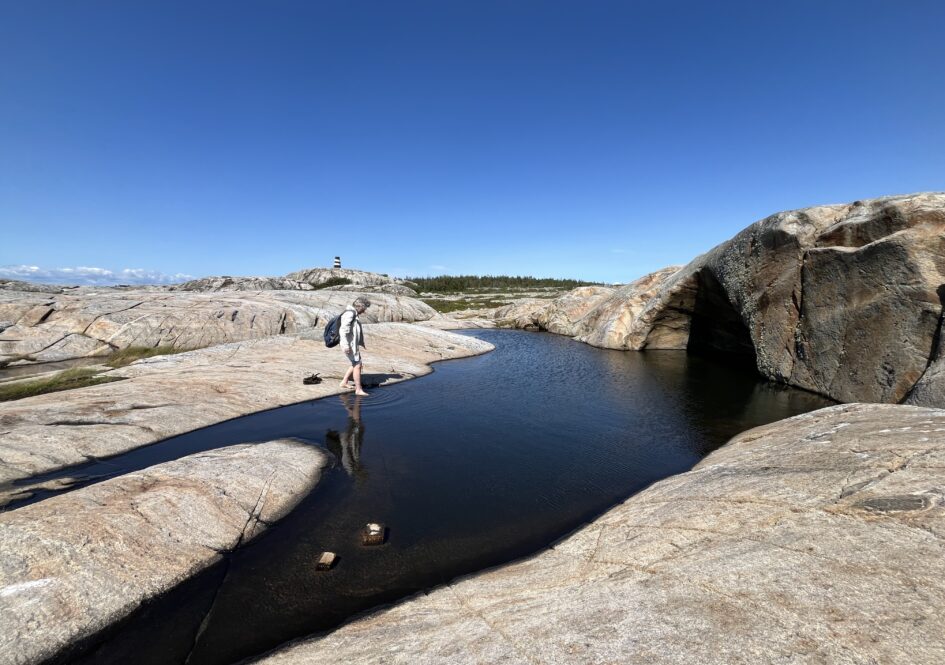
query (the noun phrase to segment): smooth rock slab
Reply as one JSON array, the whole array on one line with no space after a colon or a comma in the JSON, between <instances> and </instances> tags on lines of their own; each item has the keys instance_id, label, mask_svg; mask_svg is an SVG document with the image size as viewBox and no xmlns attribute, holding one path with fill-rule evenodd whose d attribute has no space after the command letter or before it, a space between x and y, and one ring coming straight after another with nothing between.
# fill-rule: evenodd
<instances>
[{"instance_id":1,"label":"smooth rock slab","mask_svg":"<svg viewBox=\"0 0 945 665\"><path fill-rule=\"evenodd\" d=\"M172 436L254 412L339 393L338 382L349 365L339 348L326 349L319 330L309 337L285 336L216 346L180 354L149 358L103 375L126 377L127 380L0 403L0 505L21 490L3 483L131 450ZM466 336L407 324L388 323L364 325L367 349L362 352L366 374L388 374L385 384L430 373L432 362L484 353L493 348L491 344ZM319 385L302 385L303 375L319 371L325 380Z\"/></svg>"},{"instance_id":2,"label":"smooth rock slab","mask_svg":"<svg viewBox=\"0 0 945 665\"><path fill-rule=\"evenodd\" d=\"M824 409L745 432L688 472L659 482L532 558L455 582L344 626L326 636L295 643L257 661L267 663L653 663L704 664L813 663L939 665L945 658L945 410L903 406L854 404Z\"/></svg>"},{"instance_id":3,"label":"smooth rock slab","mask_svg":"<svg viewBox=\"0 0 945 665\"><path fill-rule=\"evenodd\" d=\"M316 326L322 326L360 294L319 290L226 291L215 293L174 291L104 289L94 290L81 289L60 294L8 291L0 291L0 321L11 323L0 332L0 363L16 364L59 361L88 356L107 355L115 350L132 346L168 346L179 349L191 349L232 342L309 331ZM362 319L365 323L422 321L437 315L432 308L415 298L379 293L364 294L373 303Z\"/></svg>"},{"instance_id":4,"label":"smooth rock slab","mask_svg":"<svg viewBox=\"0 0 945 665\"><path fill-rule=\"evenodd\" d=\"M320 449L288 439L259 444L231 446L161 464L0 515L0 664L40 663L117 622L147 600L161 594L210 565L289 512L317 483L328 458Z\"/></svg>"}]
</instances>

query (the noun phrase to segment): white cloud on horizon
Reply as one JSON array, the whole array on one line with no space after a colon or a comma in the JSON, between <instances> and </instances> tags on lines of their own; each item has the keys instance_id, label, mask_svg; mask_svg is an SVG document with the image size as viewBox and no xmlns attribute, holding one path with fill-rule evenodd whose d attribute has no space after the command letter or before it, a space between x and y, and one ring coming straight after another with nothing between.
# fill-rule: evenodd
<instances>
[{"instance_id":1,"label":"white cloud on horizon","mask_svg":"<svg viewBox=\"0 0 945 665\"><path fill-rule=\"evenodd\" d=\"M31 265L0 266L0 279L11 279L51 284L103 286L121 284L148 285L153 284L171 284L193 279L193 276L181 273L167 274L157 271L138 268L126 268L116 271L98 267L83 266L47 269Z\"/></svg>"}]
</instances>

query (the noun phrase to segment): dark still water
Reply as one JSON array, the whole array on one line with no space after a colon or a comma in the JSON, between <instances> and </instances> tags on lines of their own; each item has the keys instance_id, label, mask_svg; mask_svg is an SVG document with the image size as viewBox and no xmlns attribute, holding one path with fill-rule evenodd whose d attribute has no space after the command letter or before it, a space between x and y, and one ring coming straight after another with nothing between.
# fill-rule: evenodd
<instances>
[{"instance_id":1,"label":"dark still water","mask_svg":"<svg viewBox=\"0 0 945 665\"><path fill-rule=\"evenodd\" d=\"M265 651L289 639L332 628L355 613L471 572L534 552L655 481L690 468L706 454L742 430L831 404L812 394L763 382L755 375L721 361L669 351L639 353L600 350L551 334L489 330L466 333L494 343L496 351L479 357L439 363L431 376L378 390L362 401L349 394L257 414L195 432L108 462L125 470L196 450L242 442L293 436L333 450L339 461L291 515L217 567L141 612L86 656L98 662L175 662L228 663ZM386 545L370 549L359 545L359 529L372 520L390 528ZM328 549L340 557L330 572L315 571L317 556ZM369 353L365 354L366 372L371 372Z\"/></svg>"}]
</instances>

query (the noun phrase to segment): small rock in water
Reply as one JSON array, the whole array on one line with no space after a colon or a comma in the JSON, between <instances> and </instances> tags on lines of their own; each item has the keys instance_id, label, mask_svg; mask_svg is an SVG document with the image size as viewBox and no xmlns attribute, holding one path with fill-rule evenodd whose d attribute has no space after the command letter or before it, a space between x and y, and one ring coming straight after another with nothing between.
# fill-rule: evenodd
<instances>
[{"instance_id":1,"label":"small rock in water","mask_svg":"<svg viewBox=\"0 0 945 665\"><path fill-rule=\"evenodd\" d=\"M385 537L385 529L383 525L378 523L368 523L362 532L362 544L366 546L378 545L383 544Z\"/></svg>"},{"instance_id":2,"label":"small rock in water","mask_svg":"<svg viewBox=\"0 0 945 665\"><path fill-rule=\"evenodd\" d=\"M332 552L323 552L320 556L316 565L316 569L321 571L330 570L336 561L336 554Z\"/></svg>"}]
</instances>

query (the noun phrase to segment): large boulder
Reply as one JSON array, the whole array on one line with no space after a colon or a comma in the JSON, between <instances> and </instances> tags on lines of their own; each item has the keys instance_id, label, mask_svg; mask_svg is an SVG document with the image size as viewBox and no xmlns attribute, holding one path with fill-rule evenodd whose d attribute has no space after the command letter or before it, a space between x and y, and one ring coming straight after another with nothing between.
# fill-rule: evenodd
<instances>
[{"instance_id":1,"label":"large boulder","mask_svg":"<svg viewBox=\"0 0 945 665\"><path fill-rule=\"evenodd\" d=\"M575 336L580 322L586 320L588 313L597 307L600 302L614 296L615 289L610 287L594 286L585 286L576 288L556 298L522 298L514 302L494 310L493 317L500 326L509 327L542 330L564 335Z\"/></svg>"},{"instance_id":2,"label":"large boulder","mask_svg":"<svg viewBox=\"0 0 945 665\"><path fill-rule=\"evenodd\" d=\"M358 294L319 290L287 290L210 293L188 292L126 291L99 289L65 294L48 294L0 291L0 320L8 323L0 333L0 364L60 361L87 356L106 355L117 349L133 346L169 346L179 349L191 349L231 342L306 331L325 322L342 311ZM432 308L415 298L386 294L367 294L373 305L361 318L366 322L410 322L428 320L437 314Z\"/></svg>"},{"instance_id":3,"label":"large boulder","mask_svg":"<svg viewBox=\"0 0 945 665\"><path fill-rule=\"evenodd\" d=\"M553 301L545 299L527 297L518 299L511 303L494 309L492 315L498 326L516 328L528 330L541 330L540 320L551 306ZM570 334L570 332L565 332L561 334Z\"/></svg>"},{"instance_id":4,"label":"large boulder","mask_svg":"<svg viewBox=\"0 0 945 665\"><path fill-rule=\"evenodd\" d=\"M534 557L463 579L354 621L329 634L286 646L257 663L561 663L568 662L648 664L879 663L894 665L937 665L945 661L945 494L940 477L945 460L945 411L905 406L860 404L831 407L745 432L703 460L694 470L660 481Z\"/></svg>"},{"instance_id":5,"label":"large boulder","mask_svg":"<svg viewBox=\"0 0 945 665\"><path fill-rule=\"evenodd\" d=\"M945 372L938 365L941 321L945 294L945 193L925 193L780 212L756 223L680 269L671 268L648 275L596 303L586 315L560 331L599 347L625 349L685 349L721 353L754 364L763 376L823 394L839 401L902 402L945 407Z\"/></svg>"},{"instance_id":6,"label":"large boulder","mask_svg":"<svg viewBox=\"0 0 945 665\"><path fill-rule=\"evenodd\" d=\"M0 663L21 665L65 657L132 612L145 601L158 596L221 559L223 554L245 543L288 512L316 486L329 455L317 448L291 439L265 443L233 446L190 456L96 484L0 515Z\"/></svg>"}]
</instances>

